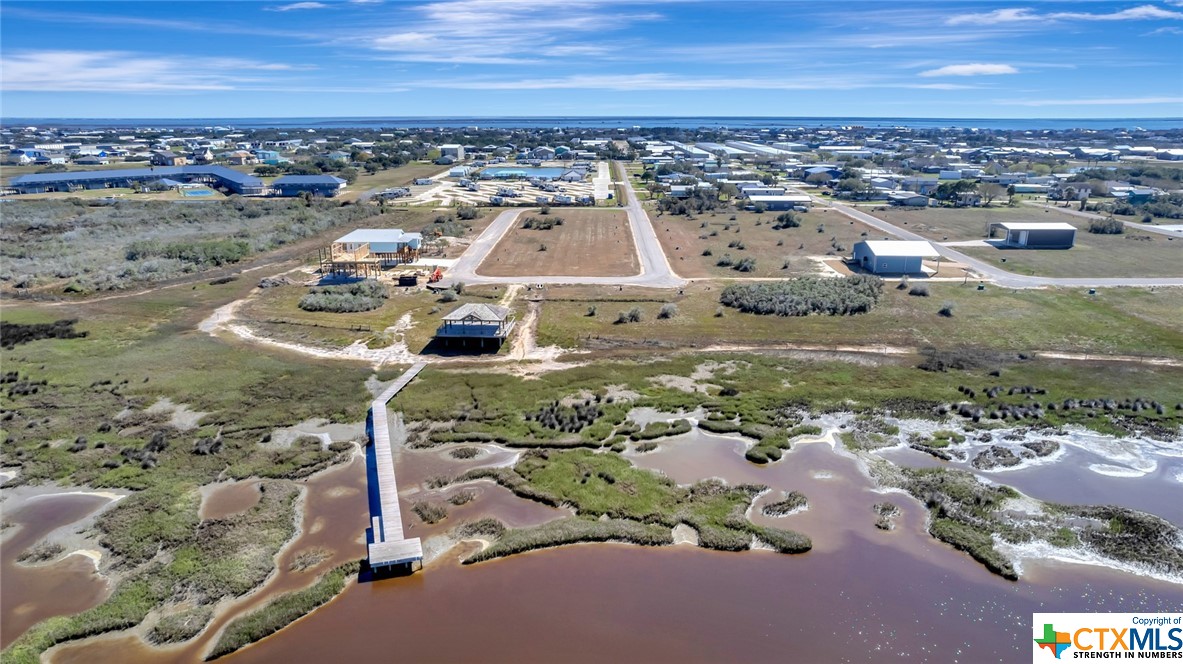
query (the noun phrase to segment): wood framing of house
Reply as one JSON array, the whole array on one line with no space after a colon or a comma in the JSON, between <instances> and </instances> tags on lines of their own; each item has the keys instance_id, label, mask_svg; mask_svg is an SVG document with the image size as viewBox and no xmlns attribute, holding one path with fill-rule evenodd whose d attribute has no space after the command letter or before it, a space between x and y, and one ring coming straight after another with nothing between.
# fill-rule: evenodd
<instances>
[{"instance_id":1,"label":"wood framing of house","mask_svg":"<svg viewBox=\"0 0 1183 664\"><path fill-rule=\"evenodd\" d=\"M328 247L323 247L318 251L322 274L342 274L352 276L367 276L376 275L386 268L417 262L424 241L420 233L406 233L399 229L358 229L336 240Z\"/></svg>"}]
</instances>

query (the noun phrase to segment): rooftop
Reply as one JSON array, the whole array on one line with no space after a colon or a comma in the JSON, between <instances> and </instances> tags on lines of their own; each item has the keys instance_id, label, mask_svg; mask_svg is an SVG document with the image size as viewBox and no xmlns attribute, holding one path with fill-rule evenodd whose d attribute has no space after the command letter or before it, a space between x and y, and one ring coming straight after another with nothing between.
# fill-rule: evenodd
<instances>
[{"instance_id":1,"label":"rooftop","mask_svg":"<svg viewBox=\"0 0 1183 664\"><path fill-rule=\"evenodd\" d=\"M417 232L408 233L398 229L357 229L339 238L334 242L341 243L382 243L405 242L411 239L421 239L421 234Z\"/></svg>"},{"instance_id":2,"label":"rooftop","mask_svg":"<svg viewBox=\"0 0 1183 664\"><path fill-rule=\"evenodd\" d=\"M500 306L477 303L469 303L461 306L443 317L442 321L450 321L473 320L489 322L497 322L504 321L510 314L509 308Z\"/></svg>"},{"instance_id":3,"label":"rooftop","mask_svg":"<svg viewBox=\"0 0 1183 664\"><path fill-rule=\"evenodd\" d=\"M345 184L346 180L330 175L286 175L276 179L273 183L274 186L279 186L293 184L330 184L340 186Z\"/></svg>"},{"instance_id":4,"label":"rooftop","mask_svg":"<svg viewBox=\"0 0 1183 664\"><path fill-rule=\"evenodd\" d=\"M928 241L879 241L869 240L862 242L878 257L893 256L903 256L910 257L914 256L931 257L939 256L939 254Z\"/></svg>"},{"instance_id":5,"label":"rooftop","mask_svg":"<svg viewBox=\"0 0 1183 664\"><path fill-rule=\"evenodd\" d=\"M1062 222L997 222L991 225L1001 227L1007 230L1077 230L1074 226L1068 223Z\"/></svg>"}]
</instances>

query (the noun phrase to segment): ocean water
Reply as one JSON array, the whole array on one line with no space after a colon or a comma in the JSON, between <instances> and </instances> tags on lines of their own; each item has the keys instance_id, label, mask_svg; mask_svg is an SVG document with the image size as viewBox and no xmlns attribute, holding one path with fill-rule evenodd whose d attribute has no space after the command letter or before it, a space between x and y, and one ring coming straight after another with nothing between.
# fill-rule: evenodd
<instances>
[{"instance_id":1,"label":"ocean water","mask_svg":"<svg viewBox=\"0 0 1183 664\"><path fill-rule=\"evenodd\" d=\"M630 116L574 117L553 116L549 117L471 117L449 118L425 117L269 117L247 118L2 118L0 124L5 127L57 127L86 129L108 127L149 128L201 128L218 126L242 129L274 128L281 129L377 129L474 126L484 128L642 128L665 127L690 129L699 128L727 128L736 129L857 126L870 127L907 127L917 129L952 128L972 128L1005 130L1134 129L1158 130L1183 128L1183 118L1037 119L1013 118L913 118L887 117L711 117L685 116Z\"/></svg>"}]
</instances>

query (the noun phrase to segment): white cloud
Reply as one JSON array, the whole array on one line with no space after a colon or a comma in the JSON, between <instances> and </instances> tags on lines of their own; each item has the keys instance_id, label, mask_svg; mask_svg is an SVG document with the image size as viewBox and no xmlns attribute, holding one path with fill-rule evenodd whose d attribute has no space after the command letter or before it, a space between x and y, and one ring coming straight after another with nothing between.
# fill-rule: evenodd
<instances>
[{"instance_id":1,"label":"white cloud","mask_svg":"<svg viewBox=\"0 0 1183 664\"><path fill-rule=\"evenodd\" d=\"M1066 99L1015 100L999 99L995 103L1013 105L1037 107L1048 106L1122 106L1172 104L1183 105L1183 97L1135 97L1133 98L1100 98Z\"/></svg>"},{"instance_id":2,"label":"white cloud","mask_svg":"<svg viewBox=\"0 0 1183 664\"><path fill-rule=\"evenodd\" d=\"M382 52L386 58L412 62L462 62L476 64L515 64L536 63L546 58L611 57L625 44L615 43L611 49L601 42L586 44L578 40L585 37L602 39L604 34L643 21L659 20L661 16L649 11L625 11L611 0L572 0L560 3L537 0L457 0L450 2L433 2L403 9L397 30L375 30L360 35L360 42L371 49Z\"/></svg>"},{"instance_id":3,"label":"white cloud","mask_svg":"<svg viewBox=\"0 0 1183 664\"><path fill-rule=\"evenodd\" d=\"M1008 8L995 10L990 12L965 14L954 16L946 20L946 24L953 25L973 24L978 25L993 25L1001 23L1011 23L1038 20L1039 16L1027 8Z\"/></svg>"},{"instance_id":4,"label":"white cloud","mask_svg":"<svg viewBox=\"0 0 1183 664\"><path fill-rule=\"evenodd\" d=\"M694 75L677 75L665 73L640 73L636 74L584 74L544 78L510 79L473 78L424 80L417 83L406 83L407 87L488 90L590 89L624 91L677 90L729 90L744 89L767 90L844 90L878 88L954 90L968 89L975 86L947 84L886 83L875 77L857 77L843 78L830 74L814 77L774 78L752 78L714 77Z\"/></svg>"},{"instance_id":5,"label":"white cloud","mask_svg":"<svg viewBox=\"0 0 1183 664\"><path fill-rule=\"evenodd\" d=\"M0 58L0 76L5 91L134 92L212 91L229 90L266 85L273 72L296 69L289 65L234 58L171 57L113 51L77 51L59 50L18 53Z\"/></svg>"},{"instance_id":6,"label":"white cloud","mask_svg":"<svg viewBox=\"0 0 1183 664\"><path fill-rule=\"evenodd\" d=\"M948 25L992 25L1014 23L1032 23L1050 21L1116 21L1161 19L1172 20L1183 20L1183 12L1172 11L1152 5L1142 5L1136 7L1108 13L1062 12L1038 13L1029 8L1005 8L983 13L962 14L950 17L944 22Z\"/></svg>"},{"instance_id":7,"label":"white cloud","mask_svg":"<svg viewBox=\"0 0 1183 664\"><path fill-rule=\"evenodd\" d=\"M1183 28L1175 27L1162 27L1147 33L1147 36L1153 35L1168 34L1183 35Z\"/></svg>"},{"instance_id":8,"label":"white cloud","mask_svg":"<svg viewBox=\"0 0 1183 664\"><path fill-rule=\"evenodd\" d=\"M305 1L265 8L269 11L283 12L297 10L322 9L328 8L327 4L321 2Z\"/></svg>"},{"instance_id":9,"label":"white cloud","mask_svg":"<svg viewBox=\"0 0 1183 664\"><path fill-rule=\"evenodd\" d=\"M1015 74L1020 72L1015 67L1005 64L971 63L969 64L949 65L921 72L917 75L924 77L957 76L969 76Z\"/></svg>"}]
</instances>

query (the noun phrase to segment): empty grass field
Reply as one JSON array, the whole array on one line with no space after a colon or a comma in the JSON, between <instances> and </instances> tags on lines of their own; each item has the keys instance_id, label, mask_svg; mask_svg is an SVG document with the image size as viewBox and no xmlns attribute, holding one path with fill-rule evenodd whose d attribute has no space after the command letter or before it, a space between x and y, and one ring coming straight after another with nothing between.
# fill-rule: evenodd
<instances>
[{"instance_id":1,"label":"empty grass field","mask_svg":"<svg viewBox=\"0 0 1183 664\"><path fill-rule=\"evenodd\" d=\"M1057 277L1183 277L1183 241L1127 227L1126 233L1118 235L1100 235L1087 232L1087 220L1079 220L1075 224L1078 229L1074 247L1067 250L1010 249L990 247L960 247L964 253L1018 274Z\"/></svg>"},{"instance_id":2,"label":"empty grass field","mask_svg":"<svg viewBox=\"0 0 1183 664\"><path fill-rule=\"evenodd\" d=\"M1051 210L1025 206L1013 208L1005 207L973 208L917 208L880 206L872 209L861 209L878 218L938 242L951 241L982 240L987 238L987 231L990 223L1016 222L1020 223L1037 222L1063 222L1075 224L1083 220L1077 217Z\"/></svg>"},{"instance_id":3,"label":"empty grass field","mask_svg":"<svg viewBox=\"0 0 1183 664\"><path fill-rule=\"evenodd\" d=\"M1019 208L931 208L925 209L877 208L869 212L874 216L940 242L985 239L989 224L1003 222L1066 222L1077 228L1074 248L1066 250L1005 249L988 246L970 246L956 247L959 251L1017 274L1053 277L1164 277L1183 276L1183 241L1130 228L1122 235L1100 235L1087 232L1090 220L1044 208L1025 206Z\"/></svg>"},{"instance_id":4,"label":"empty grass field","mask_svg":"<svg viewBox=\"0 0 1183 664\"><path fill-rule=\"evenodd\" d=\"M562 218L563 223L547 230L523 229L526 218L545 216L534 212L524 212L515 223L514 227L502 238L477 269L484 276L563 276L633 276L641 270L627 215L622 211L554 208L549 216Z\"/></svg>"},{"instance_id":5,"label":"empty grass field","mask_svg":"<svg viewBox=\"0 0 1183 664\"><path fill-rule=\"evenodd\" d=\"M355 200L363 193L372 189L408 186L416 179L430 177L445 171L448 167L428 162L412 162L393 168L379 171L371 175L362 170L355 182L347 187L347 191L339 196L343 200Z\"/></svg>"},{"instance_id":6,"label":"empty grass field","mask_svg":"<svg viewBox=\"0 0 1183 664\"><path fill-rule=\"evenodd\" d=\"M772 346L783 344L874 347L971 346L1011 351L1048 351L1183 356L1183 325L1173 313L1183 309L1183 291L1176 289L1133 289L1105 290L1092 297L1082 290L1010 290L988 287L983 291L956 283L931 283L929 297L909 296L889 280L879 304L869 313L851 316L776 317L741 313L719 305L718 296L724 284L694 284L679 291L634 288L620 291L580 287L549 287L540 317L538 343L582 348L649 347L701 347L709 344ZM619 313L635 307L641 310L641 322L615 323ZM658 318L663 305L674 303L678 312L669 318ZM952 317L937 315L944 304L953 304Z\"/></svg>"},{"instance_id":7,"label":"empty grass field","mask_svg":"<svg viewBox=\"0 0 1183 664\"><path fill-rule=\"evenodd\" d=\"M810 257L849 256L854 243L864 239L886 239L887 235L832 211L816 209L807 213L793 213L800 223L799 227L772 229L780 212L721 211L688 216L660 215L650 212L654 227L675 272L686 278L717 277L785 277L816 273L820 270L819 262ZM718 264L727 255L734 264L746 258L755 259L755 269L740 273L730 266Z\"/></svg>"}]
</instances>

